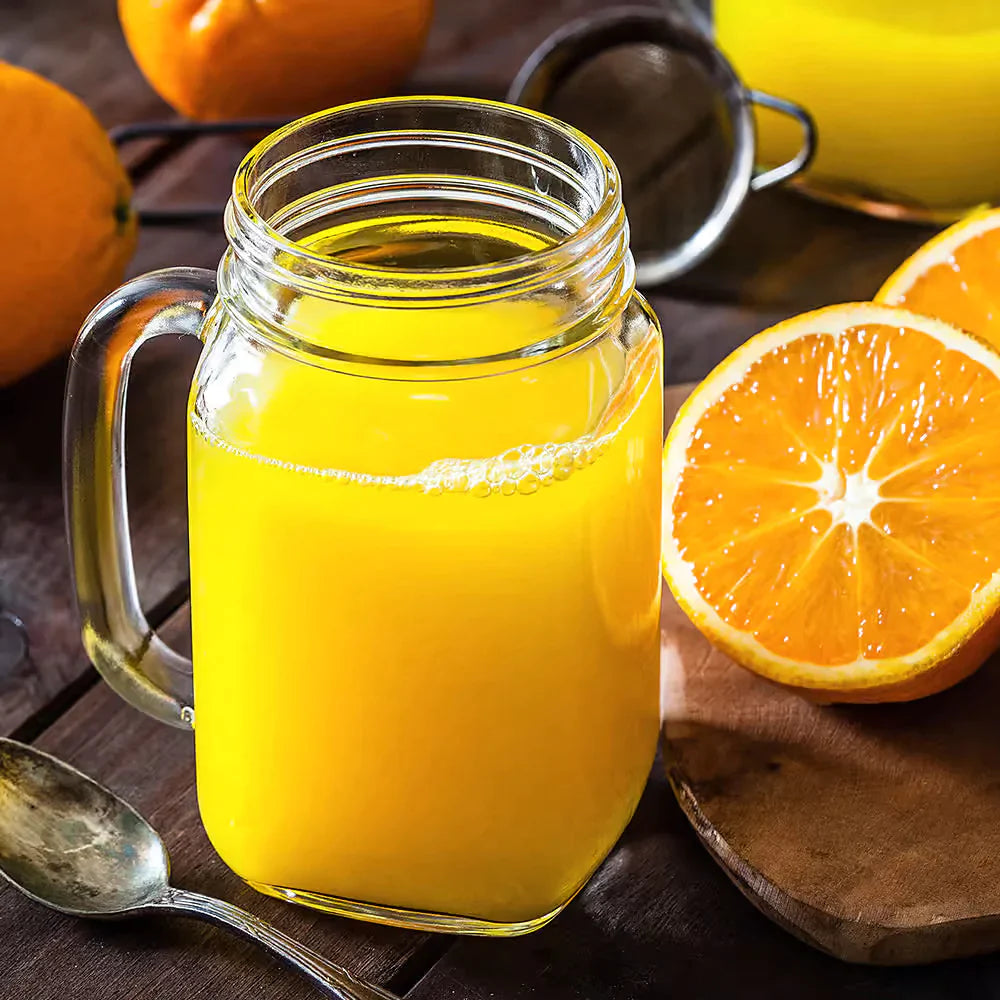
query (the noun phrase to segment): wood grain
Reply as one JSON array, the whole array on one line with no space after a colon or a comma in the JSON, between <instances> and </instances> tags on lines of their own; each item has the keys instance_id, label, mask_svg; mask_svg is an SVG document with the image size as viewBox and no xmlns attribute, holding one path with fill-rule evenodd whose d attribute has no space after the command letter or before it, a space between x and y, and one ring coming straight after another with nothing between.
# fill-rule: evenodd
<instances>
[{"instance_id":1,"label":"wood grain","mask_svg":"<svg viewBox=\"0 0 1000 1000\"><path fill-rule=\"evenodd\" d=\"M683 808L705 844L734 881L761 910L803 940L848 961L887 964L923 963L995 950L1000 946L1000 752L995 709L1000 700L1000 660L987 664L975 676L948 692L915 703L880 706L816 706L755 676L713 649L668 597L664 611L663 670L666 768Z\"/></svg>"},{"instance_id":2,"label":"wood grain","mask_svg":"<svg viewBox=\"0 0 1000 1000\"><path fill-rule=\"evenodd\" d=\"M88 669L82 655L69 580L61 494L61 425L65 362L63 358L12 387L0 390L0 602L25 620L32 655L0 679L0 733L10 733L59 700ZM153 344L138 355L127 423L128 481L138 582L146 607L157 605L173 592L186 574L183 407L193 360L189 345ZM106 0L14 0L0 5L0 57L43 73L83 98L106 126L167 113L167 109L145 83L131 59L117 23L115 4ZM197 254L203 239L185 232L163 242L143 236L131 274L177 260L209 263L213 258Z\"/></svg>"},{"instance_id":3,"label":"wood grain","mask_svg":"<svg viewBox=\"0 0 1000 1000\"><path fill-rule=\"evenodd\" d=\"M60 437L65 361L60 360L14 387L0 391L0 587L0 605L18 613L27 626L32 656L0 679L0 733L11 733L51 705L88 670L80 647L68 571L62 515ZM138 354L127 417L129 498L139 587L148 608L172 593L186 576L183 411L194 358L191 344L153 343ZM105 0L22 0L0 6L0 55L50 76L85 99L106 125L170 113L140 77L125 46L112 3ZM440 2L425 57L411 83L411 89L486 93L497 96L532 46L564 17L594 5L583 0L527 14L524 5L508 0L504 4ZM143 178L136 188L136 202L170 206L227 197L234 169L249 144L233 139L196 142ZM220 220L202 227L160 227L143 231L130 275L177 264L215 267L225 246Z\"/></svg>"},{"instance_id":4,"label":"wood grain","mask_svg":"<svg viewBox=\"0 0 1000 1000\"><path fill-rule=\"evenodd\" d=\"M66 759L113 789L142 812L161 833L173 858L173 883L235 902L371 980L404 989L409 985L409 963L423 972L428 936L330 917L259 895L240 882L215 855L199 822L193 784L193 741L191 735L158 724L125 705L103 684L96 686L37 741L41 747ZM256 948L206 925L167 917L126 924L89 923L57 915L28 900L5 884L0 887L0 1000L64 1000L67 996L95 1000L141 1000L170 997L232 1000L253 996L282 1000L320 995ZM181 648L185 647L188 619L182 612L164 629L164 638ZM441 946L438 940L429 946L432 957Z\"/></svg>"},{"instance_id":5,"label":"wood grain","mask_svg":"<svg viewBox=\"0 0 1000 1000\"><path fill-rule=\"evenodd\" d=\"M553 924L527 937L503 941L459 940L420 982L408 1000L539 1000L663 1000L667 998L706 1000L945 1000L997 997L1000 986L1000 957L990 956L917 968L888 968L846 964L806 945L764 918L723 876L690 827L657 764L635 817L611 856L581 894Z\"/></svg>"},{"instance_id":6,"label":"wood grain","mask_svg":"<svg viewBox=\"0 0 1000 1000\"><path fill-rule=\"evenodd\" d=\"M145 82L129 53L117 19L116 4L110 0L6 0L0 6L0 59L29 68L60 84L83 99L106 127L150 117L163 117L171 112Z\"/></svg>"},{"instance_id":7,"label":"wood grain","mask_svg":"<svg viewBox=\"0 0 1000 1000\"><path fill-rule=\"evenodd\" d=\"M728 301L758 308L781 309L789 315L831 303L869 300L897 265L933 234L932 228L871 218L841 208L820 204L794 192L780 189L749 195L731 233L711 258L671 286L671 292L695 300Z\"/></svg>"},{"instance_id":8,"label":"wood grain","mask_svg":"<svg viewBox=\"0 0 1000 1000\"><path fill-rule=\"evenodd\" d=\"M407 92L471 95L502 99L520 66L537 45L552 32L567 22L594 10L614 5L616 0L471 0L439 0L435 6L435 15L425 53L413 77L405 87Z\"/></svg>"}]
</instances>

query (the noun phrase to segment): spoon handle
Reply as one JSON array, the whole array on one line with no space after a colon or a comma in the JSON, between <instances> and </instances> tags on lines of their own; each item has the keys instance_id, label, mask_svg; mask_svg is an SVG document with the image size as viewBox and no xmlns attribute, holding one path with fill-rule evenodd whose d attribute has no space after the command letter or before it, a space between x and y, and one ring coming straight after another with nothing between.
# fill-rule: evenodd
<instances>
[{"instance_id":1,"label":"spoon handle","mask_svg":"<svg viewBox=\"0 0 1000 1000\"><path fill-rule=\"evenodd\" d=\"M171 887L162 899L153 904L153 908L199 918L227 928L255 942L274 954L337 1000L400 1000L395 994L359 980L344 968L332 962L288 936L271 925L236 906L217 899Z\"/></svg>"}]
</instances>

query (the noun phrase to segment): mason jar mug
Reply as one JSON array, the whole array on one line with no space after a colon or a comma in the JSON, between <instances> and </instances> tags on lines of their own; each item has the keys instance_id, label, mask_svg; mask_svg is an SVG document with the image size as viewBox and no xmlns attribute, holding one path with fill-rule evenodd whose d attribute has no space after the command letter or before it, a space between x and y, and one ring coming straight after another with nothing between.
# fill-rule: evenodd
<instances>
[{"instance_id":1,"label":"mason jar mug","mask_svg":"<svg viewBox=\"0 0 1000 1000\"><path fill-rule=\"evenodd\" d=\"M655 318L637 293L617 170L600 148L572 127L514 106L465 99L401 98L346 106L289 125L258 144L238 169L225 219L229 245L217 275L184 267L138 277L104 301L88 319L74 348L66 402L66 489L74 571L87 653L110 684L134 705L165 722L194 729L199 807L208 836L225 863L258 890L338 913L425 928L495 935L531 931L556 915L610 850L637 803L651 764L658 730L661 341ZM179 331L204 341L187 408L193 666L152 633L137 602L124 503L123 418L129 362L147 339Z\"/></svg>"}]
</instances>

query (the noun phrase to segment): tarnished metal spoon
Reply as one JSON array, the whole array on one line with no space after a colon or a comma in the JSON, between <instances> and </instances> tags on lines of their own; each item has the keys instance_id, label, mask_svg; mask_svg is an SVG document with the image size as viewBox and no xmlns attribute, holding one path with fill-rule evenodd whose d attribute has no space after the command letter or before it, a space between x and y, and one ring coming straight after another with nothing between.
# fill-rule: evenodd
<instances>
[{"instance_id":1,"label":"tarnished metal spoon","mask_svg":"<svg viewBox=\"0 0 1000 1000\"><path fill-rule=\"evenodd\" d=\"M0 874L31 899L65 914L81 917L116 919L167 912L203 919L230 929L270 951L338 1000L399 1000L394 994L356 979L350 973L243 910L232 904L169 886L169 855L160 837L141 815L103 786L50 755L15 741L0 738Z\"/></svg>"}]
</instances>

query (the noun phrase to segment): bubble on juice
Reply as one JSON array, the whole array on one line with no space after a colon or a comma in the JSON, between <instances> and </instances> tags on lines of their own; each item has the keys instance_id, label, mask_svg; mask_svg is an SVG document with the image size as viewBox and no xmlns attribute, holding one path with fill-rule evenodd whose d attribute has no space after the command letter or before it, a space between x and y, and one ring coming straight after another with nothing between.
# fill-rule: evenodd
<instances>
[{"instance_id":1,"label":"bubble on juice","mask_svg":"<svg viewBox=\"0 0 1000 1000\"><path fill-rule=\"evenodd\" d=\"M533 473L529 473L517 483L519 492L525 495L529 495L537 491L540 485L539 477Z\"/></svg>"},{"instance_id":2,"label":"bubble on juice","mask_svg":"<svg viewBox=\"0 0 1000 1000\"><path fill-rule=\"evenodd\" d=\"M530 495L555 481L564 480L573 472L595 461L606 448L608 442L591 438L582 438L569 444L549 443L542 445L523 445L486 459L444 459L431 464L415 477L415 484L425 492L468 492L477 497L522 495Z\"/></svg>"}]
</instances>

